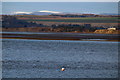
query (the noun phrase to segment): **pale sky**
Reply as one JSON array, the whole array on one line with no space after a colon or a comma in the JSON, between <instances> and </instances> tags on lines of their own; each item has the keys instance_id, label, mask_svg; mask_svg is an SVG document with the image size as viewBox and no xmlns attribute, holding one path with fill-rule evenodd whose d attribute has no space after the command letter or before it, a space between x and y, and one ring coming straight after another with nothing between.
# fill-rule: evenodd
<instances>
[{"instance_id":1,"label":"pale sky","mask_svg":"<svg viewBox=\"0 0 120 80\"><path fill-rule=\"evenodd\" d=\"M0 1L5 2L119 2L119 0L0 0Z\"/></svg>"}]
</instances>

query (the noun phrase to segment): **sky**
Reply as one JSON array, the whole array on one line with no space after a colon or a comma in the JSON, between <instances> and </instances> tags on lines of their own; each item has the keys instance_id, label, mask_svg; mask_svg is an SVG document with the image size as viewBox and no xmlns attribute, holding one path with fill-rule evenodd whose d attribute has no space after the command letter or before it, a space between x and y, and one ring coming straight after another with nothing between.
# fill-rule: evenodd
<instances>
[{"instance_id":1,"label":"sky","mask_svg":"<svg viewBox=\"0 0 120 80\"><path fill-rule=\"evenodd\" d=\"M105 13L117 13L118 11L118 3L116 2L3 2L2 5L2 13L5 14L13 14L15 12L34 12L43 10L54 11L60 12L75 13L92 13L96 14Z\"/></svg>"},{"instance_id":2,"label":"sky","mask_svg":"<svg viewBox=\"0 0 120 80\"><path fill-rule=\"evenodd\" d=\"M118 2L120 0L3 0L1 1L8 2Z\"/></svg>"}]
</instances>

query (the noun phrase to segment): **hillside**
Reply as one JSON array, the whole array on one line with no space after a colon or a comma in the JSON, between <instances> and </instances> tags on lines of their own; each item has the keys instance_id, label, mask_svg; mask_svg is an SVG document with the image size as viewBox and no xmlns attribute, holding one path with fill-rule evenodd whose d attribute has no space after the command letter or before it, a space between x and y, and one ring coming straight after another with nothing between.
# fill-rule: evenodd
<instances>
[{"instance_id":1,"label":"hillside","mask_svg":"<svg viewBox=\"0 0 120 80\"><path fill-rule=\"evenodd\" d=\"M6 15L2 16L2 27L5 28L12 28L16 27L14 28L21 27L38 27L42 26L42 25L34 23L30 22L32 23L26 21L17 19L15 16L9 16Z\"/></svg>"},{"instance_id":2,"label":"hillside","mask_svg":"<svg viewBox=\"0 0 120 80\"><path fill-rule=\"evenodd\" d=\"M117 21L118 21L117 17L95 17L91 18L93 17L81 18L73 18L57 17L49 15L44 16L34 15L10 15L12 16L8 15L3 15L2 20L3 25L2 26L2 30L5 31L10 31L27 32L67 32L84 33L96 33L113 34L117 34L118 31L119 29ZM108 30L106 29L110 27L114 27L118 29L118 30L112 31ZM109 21L116 21L114 24L114 22L112 23ZM106 23L101 23L100 21L104 22ZM95 23L98 22L100 23ZM91 20L91 24L90 22Z\"/></svg>"},{"instance_id":3,"label":"hillside","mask_svg":"<svg viewBox=\"0 0 120 80\"><path fill-rule=\"evenodd\" d=\"M68 17L60 16L46 15L42 16L36 15L16 15L16 18L22 20L24 20L29 22L33 22L38 24L42 24L50 26L52 25L67 24L76 24L84 26L82 25L87 24L91 24L92 27L102 27L106 28L111 27L117 27L118 26L118 22L120 21L117 16L103 16L99 17L101 16L95 17L97 16L93 17Z\"/></svg>"}]
</instances>

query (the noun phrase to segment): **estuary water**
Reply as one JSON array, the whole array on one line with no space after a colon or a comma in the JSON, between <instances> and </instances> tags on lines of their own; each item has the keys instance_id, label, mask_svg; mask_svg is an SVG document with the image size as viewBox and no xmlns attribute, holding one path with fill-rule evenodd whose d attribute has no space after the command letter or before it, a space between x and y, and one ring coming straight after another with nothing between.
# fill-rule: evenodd
<instances>
[{"instance_id":1,"label":"estuary water","mask_svg":"<svg viewBox=\"0 0 120 80\"><path fill-rule=\"evenodd\" d=\"M98 41L79 41L59 40L42 40L14 39L3 39L2 42L2 53L3 65L2 70L3 74L3 78L117 78L118 76L118 42ZM61 68L65 68L65 71L61 71Z\"/></svg>"}]
</instances>

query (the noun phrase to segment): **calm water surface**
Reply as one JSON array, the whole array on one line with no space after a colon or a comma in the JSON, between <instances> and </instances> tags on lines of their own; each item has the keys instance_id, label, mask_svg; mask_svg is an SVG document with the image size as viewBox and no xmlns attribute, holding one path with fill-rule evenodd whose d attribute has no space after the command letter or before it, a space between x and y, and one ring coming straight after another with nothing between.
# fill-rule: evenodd
<instances>
[{"instance_id":1,"label":"calm water surface","mask_svg":"<svg viewBox=\"0 0 120 80\"><path fill-rule=\"evenodd\" d=\"M114 78L118 77L118 66L118 44L117 42L93 41L77 41L57 40L39 40L11 39L3 39L2 41L3 45L3 49L2 47L3 53L3 77L6 78L52 78ZM65 71L63 71L59 70L63 67L65 68Z\"/></svg>"}]
</instances>

